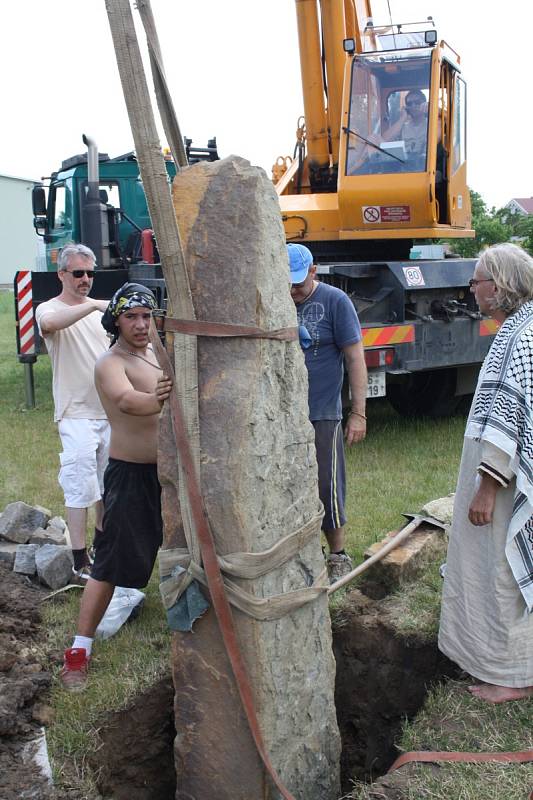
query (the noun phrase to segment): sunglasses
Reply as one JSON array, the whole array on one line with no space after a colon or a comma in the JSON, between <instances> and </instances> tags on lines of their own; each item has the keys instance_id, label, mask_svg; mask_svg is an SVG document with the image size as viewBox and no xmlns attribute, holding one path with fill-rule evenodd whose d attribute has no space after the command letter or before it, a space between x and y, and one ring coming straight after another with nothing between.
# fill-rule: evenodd
<instances>
[{"instance_id":1,"label":"sunglasses","mask_svg":"<svg viewBox=\"0 0 533 800\"><path fill-rule=\"evenodd\" d=\"M469 283L470 288L477 287L478 284L482 282L493 282L493 279L470 279L468 283Z\"/></svg>"},{"instance_id":2,"label":"sunglasses","mask_svg":"<svg viewBox=\"0 0 533 800\"><path fill-rule=\"evenodd\" d=\"M76 269L74 270L64 270L64 272L67 272L77 279L82 278L85 274L90 279L94 278L95 270L88 270Z\"/></svg>"},{"instance_id":3,"label":"sunglasses","mask_svg":"<svg viewBox=\"0 0 533 800\"><path fill-rule=\"evenodd\" d=\"M418 107L421 106L423 101L414 101L412 102L406 102L405 104L406 108Z\"/></svg>"}]
</instances>

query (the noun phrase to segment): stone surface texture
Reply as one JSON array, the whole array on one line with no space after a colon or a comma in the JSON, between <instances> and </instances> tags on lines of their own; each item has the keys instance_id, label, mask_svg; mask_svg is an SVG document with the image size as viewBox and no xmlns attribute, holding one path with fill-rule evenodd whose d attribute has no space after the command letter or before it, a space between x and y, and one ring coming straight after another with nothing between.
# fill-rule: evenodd
<instances>
[{"instance_id":1,"label":"stone surface texture","mask_svg":"<svg viewBox=\"0 0 533 800\"><path fill-rule=\"evenodd\" d=\"M39 527L45 528L51 514L41 507L33 507L21 501L17 501L7 505L0 519L0 538L19 543L27 543L32 533Z\"/></svg>"},{"instance_id":2,"label":"stone surface texture","mask_svg":"<svg viewBox=\"0 0 533 800\"><path fill-rule=\"evenodd\" d=\"M57 527L49 525L46 529L40 528L36 529L29 539L30 543L43 544L67 545L67 540L64 531Z\"/></svg>"},{"instance_id":3,"label":"stone surface texture","mask_svg":"<svg viewBox=\"0 0 533 800\"><path fill-rule=\"evenodd\" d=\"M428 502L422 509L422 513L433 517L447 525L451 525L453 514L453 506L455 497L455 493L451 493L450 495Z\"/></svg>"},{"instance_id":4,"label":"stone surface texture","mask_svg":"<svg viewBox=\"0 0 533 800\"><path fill-rule=\"evenodd\" d=\"M29 576L33 576L36 572L36 553L39 548L39 544L22 544L17 547L14 564L13 568L15 572Z\"/></svg>"},{"instance_id":5,"label":"stone surface texture","mask_svg":"<svg viewBox=\"0 0 533 800\"><path fill-rule=\"evenodd\" d=\"M310 520L319 510L313 428L308 421L307 374L299 342L198 338L201 457L201 487L219 554L241 551L263 551ZM212 164L199 164L182 171L174 182L173 195L198 319L255 326L270 329L296 325L296 313L290 296L287 257L277 198L266 173L240 158L232 157ZM318 600L275 621L258 622L234 609L233 614L242 651L247 663L265 743L275 768L297 800L335 800L339 795L340 742L333 697L335 675L327 597ZM261 767L245 720L212 609L186 634L173 635L173 669L176 688L176 754L178 781L177 798L216 796L218 800L268 800L280 797ZM318 531L294 560L256 580L236 582L258 598L307 587L325 569ZM160 456L160 470L164 488L165 546L175 546L183 541L176 504L172 458ZM168 417L163 421L162 436L168 436Z\"/></svg>"},{"instance_id":6,"label":"stone surface texture","mask_svg":"<svg viewBox=\"0 0 533 800\"><path fill-rule=\"evenodd\" d=\"M374 597L381 597L403 585L416 579L430 561L434 560L438 554L445 558L446 546L445 531L422 523L419 527L412 532L400 545L370 567L364 578L365 592ZM371 545L364 553L365 559L371 557L397 535L399 531L391 531L382 540ZM376 590L379 585L383 591Z\"/></svg>"},{"instance_id":7,"label":"stone surface texture","mask_svg":"<svg viewBox=\"0 0 533 800\"><path fill-rule=\"evenodd\" d=\"M16 543L0 540L0 561L7 565L8 567L12 568L14 564L17 548L20 546Z\"/></svg>"},{"instance_id":8,"label":"stone surface texture","mask_svg":"<svg viewBox=\"0 0 533 800\"><path fill-rule=\"evenodd\" d=\"M54 527L59 529L63 531L67 528L65 520L59 516L55 516L49 520L48 527Z\"/></svg>"},{"instance_id":9,"label":"stone surface texture","mask_svg":"<svg viewBox=\"0 0 533 800\"><path fill-rule=\"evenodd\" d=\"M35 558L38 577L40 581L52 589L55 590L63 587L69 583L72 573L72 554L69 547L50 544L45 544L38 548Z\"/></svg>"}]
</instances>

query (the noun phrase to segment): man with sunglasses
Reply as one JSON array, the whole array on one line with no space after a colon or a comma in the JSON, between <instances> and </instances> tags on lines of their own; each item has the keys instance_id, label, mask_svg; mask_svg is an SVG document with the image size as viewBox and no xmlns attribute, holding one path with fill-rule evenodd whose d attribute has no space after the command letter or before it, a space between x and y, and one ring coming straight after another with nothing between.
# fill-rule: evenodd
<instances>
[{"instance_id":1,"label":"man with sunglasses","mask_svg":"<svg viewBox=\"0 0 533 800\"><path fill-rule=\"evenodd\" d=\"M54 419L57 423L63 451L60 455L60 469L58 479L64 493L67 519L73 552L73 582L85 583L90 573L90 561L86 545L87 509L95 505L95 546L102 527L103 505L103 476L108 459L109 425L94 384L94 369L96 361L110 346L101 322L102 314L107 306L107 301L90 298L96 260L93 251L81 244L68 244L59 251L57 262L57 274L62 287L61 294L37 306L36 319L51 359L53 378Z\"/></svg>"},{"instance_id":2,"label":"man with sunglasses","mask_svg":"<svg viewBox=\"0 0 533 800\"><path fill-rule=\"evenodd\" d=\"M389 141L399 138L404 141L408 158L420 155L425 155L427 140L427 130L428 120L427 115L428 105L424 93L419 89L413 89L406 94L404 107L397 122L388 130L385 138Z\"/></svg>"}]
</instances>

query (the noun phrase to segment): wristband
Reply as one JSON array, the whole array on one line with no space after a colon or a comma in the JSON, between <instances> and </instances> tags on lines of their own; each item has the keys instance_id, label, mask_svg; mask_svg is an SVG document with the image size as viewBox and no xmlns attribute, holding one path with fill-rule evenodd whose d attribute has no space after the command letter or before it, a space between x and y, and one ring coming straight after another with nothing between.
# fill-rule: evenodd
<instances>
[{"instance_id":1,"label":"wristband","mask_svg":"<svg viewBox=\"0 0 533 800\"><path fill-rule=\"evenodd\" d=\"M351 410L348 414L348 416L352 416L353 415L358 416L366 421L367 418L365 414L357 411Z\"/></svg>"}]
</instances>

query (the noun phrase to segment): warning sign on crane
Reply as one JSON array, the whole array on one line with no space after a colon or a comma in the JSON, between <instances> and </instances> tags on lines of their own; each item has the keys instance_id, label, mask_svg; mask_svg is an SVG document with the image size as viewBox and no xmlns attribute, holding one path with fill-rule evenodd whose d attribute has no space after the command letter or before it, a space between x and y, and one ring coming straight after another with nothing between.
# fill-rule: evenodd
<instances>
[{"instance_id":1,"label":"warning sign on crane","mask_svg":"<svg viewBox=\"0 0 533 800\"><path fill-rule=\"evenodd\" d=\"M410 206L406 205L392 205L390 206L362 206L363 223L367 224L409 222L411 221Z\"/></svg>"}]
</instances>

